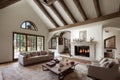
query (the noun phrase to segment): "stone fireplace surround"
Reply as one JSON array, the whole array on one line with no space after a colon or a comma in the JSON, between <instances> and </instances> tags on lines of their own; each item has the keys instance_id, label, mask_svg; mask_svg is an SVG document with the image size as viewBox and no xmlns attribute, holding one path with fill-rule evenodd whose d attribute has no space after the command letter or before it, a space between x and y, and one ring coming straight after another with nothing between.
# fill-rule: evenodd
<instances>
[{"instance_id":1,"label":"stone fireplace surround","mask_svg":"<svg viewBox=\"0 0 120 80\"><path fill-rule=\"evenodd\" d=\"M71 48L73 48L71 52L73 52L73 56L83 58L81 59L94 60L95 59L96 51L96 42L95 41L91 42L81 42L77 41L79 42L75 41L77 42L71 42ZM75 54L75 46L89 46L90 50L89 56L90 55L89 57L77 56Z\"/></svg>"}]
</instances>

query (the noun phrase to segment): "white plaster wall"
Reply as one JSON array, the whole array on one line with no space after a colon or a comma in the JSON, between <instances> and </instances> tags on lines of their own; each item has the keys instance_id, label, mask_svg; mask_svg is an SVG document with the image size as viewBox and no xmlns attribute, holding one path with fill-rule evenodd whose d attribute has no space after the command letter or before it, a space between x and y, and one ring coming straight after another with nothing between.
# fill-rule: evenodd
<instances>
[{"instance_id":1,"label":"white plaster wall","mask_svg":"<svg viewBox=\"0 0 120 80\"><path fill-rule=\"evenodd\" d=\"M66 32L62 37L67 39L71 39L71 33L70 32Z\"/></svg>"},{"instance_id":2,"label":"white plaster wall","mask_svg":"<svg viewBox=\"0 0 120 80\"><path fill-rule=\"evenodd\" d=\"M103 45L102 32L102 25L96 25L92 26L87 26L83 28L79 28L78 26L78 29L72 30L71 31L71 42L74 41L72 40L76 38L77 40L79 37L79 32L82 31L87 31L87 39L85 40L90 41L90 37L94 37L94 41L98 42L97 43L96 46L96 50L95 59L99 60L102 56L103 58ZM74 49L72 45L71 48L71 54L74 55Z\"/></svg>"},{"instance_id":3,"label":"white plaster wall","mask_svg":"<svg viewBox=\"0 0 120 80\"><path fill-rule=\"evenodd\" d=\"M118 30L114 28L108 28L104 29L103 34L103 40L107 38L112 36L116 36L116 49L113 49L113 50L115 53L115 58L120 58L120 30ZM104 32L106 31L104 30L108 30L108 32Z\"/></svg>"},{"instance_id":4,"label":"white plaster wall","mask_svg":"<svg viewBox=\"0 0 120 80\"><path fill-rule=\"evenodd\" d=\"M47 42L46 41L48 33L48 29L47 28L40 19L39 17L34 11L28 4L25 0L21 0L23 1L20 1L17 3L3 9L0 9L0 63L11 61L13 60L12 56L13 58L12 43L12 37L13 39L12 33L15 32L27 33L30 34L28 33L32 34L43 35L45 36L45 49L47 49L47 44L46 44ZM38 28L38 31L32 31L28 30L20 29L20 26L23 21L26 21L24 20L29 20L35 23Z\"/></svg>"}]
</instances>

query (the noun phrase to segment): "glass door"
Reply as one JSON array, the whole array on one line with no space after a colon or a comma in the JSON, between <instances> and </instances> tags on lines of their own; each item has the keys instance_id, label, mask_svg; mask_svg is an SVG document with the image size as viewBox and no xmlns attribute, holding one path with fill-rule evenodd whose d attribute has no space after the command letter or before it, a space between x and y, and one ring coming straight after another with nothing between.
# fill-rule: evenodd
<instances>
[{"instance_id":1,"label":"glass door","mask_svg":"<svg viewBox=\"0 0 120 80\"><path fill-rule=\"evenodd\" d=\"M23 34L14 33L14 47L13 45L14 49L14 59L17 59L20 52L25 51L26 51L26 36Z\"/></svg>"}]
</instances>

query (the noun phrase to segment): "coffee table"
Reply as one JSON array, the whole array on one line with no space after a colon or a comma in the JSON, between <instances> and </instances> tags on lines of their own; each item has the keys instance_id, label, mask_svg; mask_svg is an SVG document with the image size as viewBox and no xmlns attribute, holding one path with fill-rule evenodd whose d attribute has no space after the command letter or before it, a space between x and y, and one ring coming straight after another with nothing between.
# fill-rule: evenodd
<instances>
[{"instance_id":1,"label":"coffee table","mask_svg":"<svg viewBox=\"0 0 120 80\"><path fill-rule=\"evenodd\" d=\"M42 67L43 71L48 71L48 70L58 75L58 80L62 80L66 74L70 73L71 72L75 69L75 67L78 63L75 62L74 64L62 62L58 63L56 63L56 65L51 67L46 64L47 63L43 64L42 63ZM63 64L62 65L62 66L59 65Z\"/></svg>"}]
</instances>

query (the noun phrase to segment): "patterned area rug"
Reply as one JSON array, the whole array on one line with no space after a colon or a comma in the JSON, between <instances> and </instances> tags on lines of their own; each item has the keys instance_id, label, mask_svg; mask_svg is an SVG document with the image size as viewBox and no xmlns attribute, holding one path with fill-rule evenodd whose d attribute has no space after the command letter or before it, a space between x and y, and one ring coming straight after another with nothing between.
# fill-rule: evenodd
<instances>
[{"instance_id":1,"label":"patterned area rug","mask_svg":"<svg viewBox=\"0 0 120 80\"><path fill-rule=\"evenodd\" d=\"M37 64L24 67L20 65L16 62L14 63L12 63L8 65L3 66L1 67L0 65L0 71L2 71L4 79L5 80L58 80L58 76L50 71L43 71L41 67L42 62L41 64ZM63 79L64 80L93 80L91 79L86 76L87 74L87 68L85 64L81 63L79 63L76 67L74 72L72 72L66 75Z\"/></svg>"}]
</instances>

